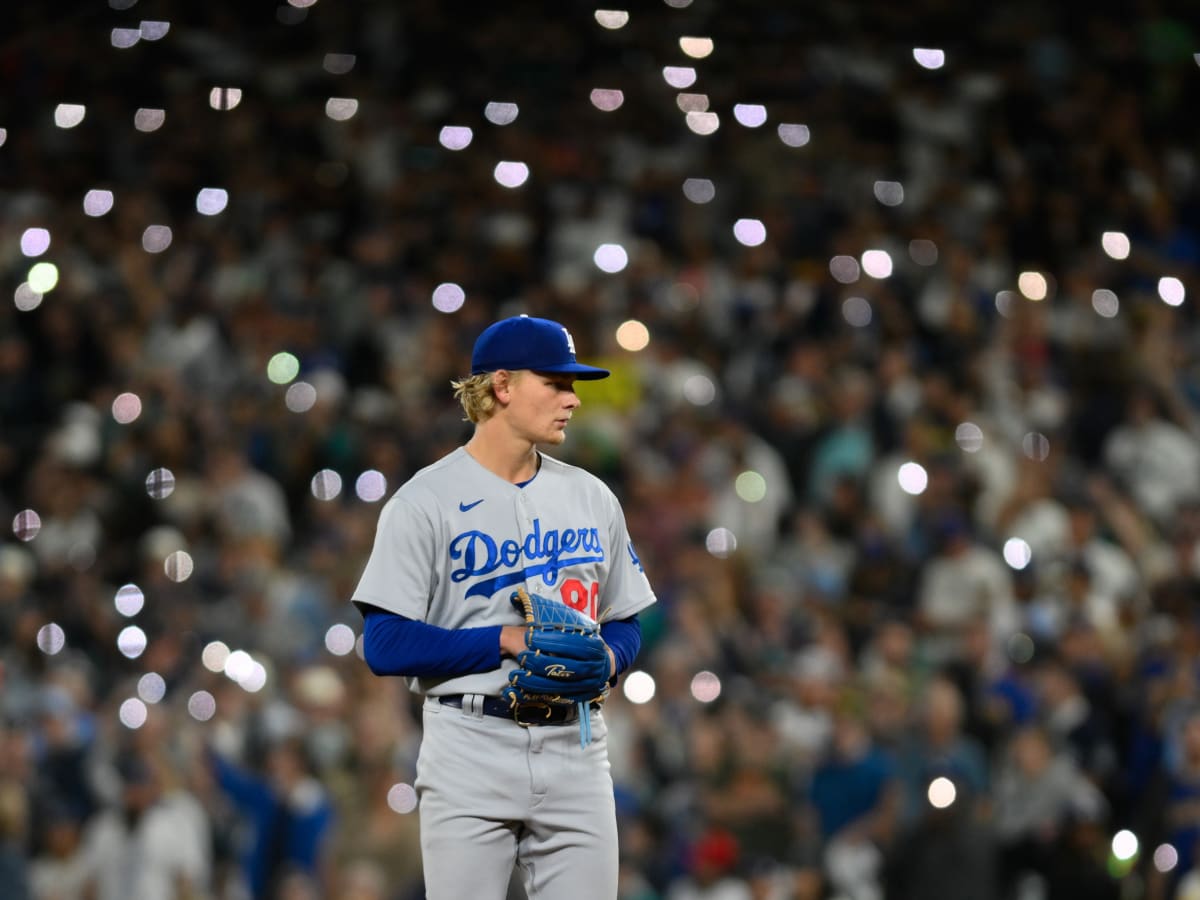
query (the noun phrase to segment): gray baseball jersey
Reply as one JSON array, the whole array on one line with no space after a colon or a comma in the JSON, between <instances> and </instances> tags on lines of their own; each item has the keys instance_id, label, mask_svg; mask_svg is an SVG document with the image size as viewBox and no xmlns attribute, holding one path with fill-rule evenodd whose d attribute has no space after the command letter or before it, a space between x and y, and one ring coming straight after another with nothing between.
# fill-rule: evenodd
<instances>
[{"instance_id":1,"label":"gray baseball jersey","mask_svg":"<svg viewBox=\"0 0 1200 900\"><path fill-rule=\"evenodd\" d=\"M381 511L374 546L352 599L439 627L452 629L523 622L508 600L518 585L546 597L555 597L601 622L629 617L656 601L633 547L620 505L611 490L591 473L542 454L538 475L521 488L490 472L461 447L417 473L396 491ZM516 661L506 658L498 670L443 679L409 679L410 688L433 696L464 693L499 695Z\"/></svg>"}]
</instances>

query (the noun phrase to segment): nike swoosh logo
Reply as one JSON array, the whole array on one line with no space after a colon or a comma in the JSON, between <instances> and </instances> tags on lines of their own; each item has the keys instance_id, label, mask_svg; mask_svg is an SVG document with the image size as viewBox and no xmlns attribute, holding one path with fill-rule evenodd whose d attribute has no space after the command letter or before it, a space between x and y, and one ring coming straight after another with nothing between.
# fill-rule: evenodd
<instances>
[{"instance_id":1,"label":"nike swoosh logo","mask_svg":"<svg viewBox=\"0 0 1200 900\"><path fill-rule=\"evenodd\" d=\"M466 512L483 502L482 497L481 499L468 504L468 503L459 502L459 508L461 512Z\"/></svg>"}]
</instances>

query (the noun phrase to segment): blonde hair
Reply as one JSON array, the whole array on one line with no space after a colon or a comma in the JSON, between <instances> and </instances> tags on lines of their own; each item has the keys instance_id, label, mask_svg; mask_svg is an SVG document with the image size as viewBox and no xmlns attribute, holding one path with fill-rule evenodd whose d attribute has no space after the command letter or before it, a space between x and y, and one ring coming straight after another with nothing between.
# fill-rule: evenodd
<instances>
[{"instance_id":1,"label":"blonde hair","mask_svg":"<svg viewBox=\"0 0 1200 900\"><path fill-rule=\"evenodd\" d=\"M493 371L468 376L451 382L455 396L465 412L467 421L477 424L490 418L496 412L496 398L493 388ZM520 376L520 370L509 372L510 382Z\"/></svg>"}]
</instances>

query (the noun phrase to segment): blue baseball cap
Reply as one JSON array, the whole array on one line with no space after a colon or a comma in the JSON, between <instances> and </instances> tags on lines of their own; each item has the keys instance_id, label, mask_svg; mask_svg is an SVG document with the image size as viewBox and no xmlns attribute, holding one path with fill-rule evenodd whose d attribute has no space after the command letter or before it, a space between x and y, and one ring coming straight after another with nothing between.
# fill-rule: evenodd
<instances>
[{"instance_id":1,"label":"blue baseball cap","mask_svg":"<svg viewBox=\"0 0 1200 900\"><path fill-rule=\"evenodd\" d=\"M491 325L481 333L475 343L472 358L472 375L501 370L531 370L541 372L574 374L579 380L596 380L610 376L609 370L583 364L576 361L574 342L570 334L564 326L551 320L523 315L500 320Z\"/></svg>"}]
</instances>

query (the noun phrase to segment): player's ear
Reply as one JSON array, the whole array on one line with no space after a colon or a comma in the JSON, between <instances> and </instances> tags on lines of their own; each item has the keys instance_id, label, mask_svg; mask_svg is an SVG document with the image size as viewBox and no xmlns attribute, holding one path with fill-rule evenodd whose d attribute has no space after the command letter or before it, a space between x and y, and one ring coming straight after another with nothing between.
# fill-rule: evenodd
<instances>
[{"instance_id":1,"label":"player's ear","mask_svg":"<svg viewBox=\"0 0 1200 900\"><path fill-rule=\"evenodd\" d=\"M502 403L507 403L510 398L510 390L513 379L513 374L510 370L501 369L492 372L492 388L497 400Z\"/></svg>"}]
</instances>

